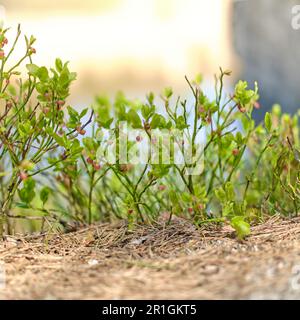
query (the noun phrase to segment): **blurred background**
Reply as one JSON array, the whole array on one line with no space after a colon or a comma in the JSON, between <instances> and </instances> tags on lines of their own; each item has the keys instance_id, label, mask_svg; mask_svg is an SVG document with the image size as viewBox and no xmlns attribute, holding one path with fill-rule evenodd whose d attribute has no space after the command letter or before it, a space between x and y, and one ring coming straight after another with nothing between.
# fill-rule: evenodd
<instances>
[{"instance_id":1,"label":"blurred background","mask_svg":"<svg viewBox=\"0 0 300 320\"><path fill-rule=\"evenodd\" d=\"M262 112L266 111L275 102L281 103L285 110L294 111L300 107L299 73L300 59L300 31L292 27L292 19L296 18L292 9L300 0L135 0L54 0L50 1L34 0L1 0L0 14L6 17L6 26L15 27L21 22L23 33L33 34L37 37L35 63L49 66L58 57L71 61L71 69L78 73L78 79L72 90L71 102L79 107L91 103L95 94L102 92L112 94L121 89L131 97L141 97L150 90L158 92L165 86L171 86L182 95L187 91L184 74L191 78L200 72L204 74L207 84L211 84L219 66L233 70L232 85L234 81L240 78L253 82L258 80L261 91Z\"/></svg>"}]
</instances>

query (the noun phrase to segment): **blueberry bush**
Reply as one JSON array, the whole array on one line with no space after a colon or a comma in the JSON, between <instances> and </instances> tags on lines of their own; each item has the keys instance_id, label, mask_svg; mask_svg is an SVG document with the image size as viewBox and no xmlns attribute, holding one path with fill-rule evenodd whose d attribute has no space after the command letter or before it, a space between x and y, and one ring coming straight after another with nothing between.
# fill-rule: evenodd
<instances>
[{"instance_id":1,"label":"blueberry bush","mask_svg":"<svg viewBox=\"0 0 300 320\"><path fill-rule=\"evenodd\" d=\"M70 87L77 74L70 71L67 64L57 58L53 67L38 66L33 62L35 37L25 38L26 48L23 56L16 60L13 54L22 32L18 28L16 37L11 44L6 37L7 30L1 30L0 35L0 111L0 199L1 203L0 222L0 232L13 233L16 221L27 221L32 231L61 226L67 230L69 223L88 224L98 221L126 220L131 230L138 223L156 224L163 214L169 223L174 215L190 220L197 226L209 223L230 224L236 231L237 237L244 238L250 233L250 224L262 222L271 215L279 214L292 217L297 215L300 202L299 181L299 135L298 114L293 116L282 113L280 106L275 104L270 112L266 112L264 123L255 123L252 116L256 109L260 108L258 88L256 82L251 90L246 81L239 81L231 94L224 93L224 85L231 72L221 69L215 79L215 96L211 100L202 89L202 76L197 76L194 80L186 79L190 94L186 99L177 96L169 87L157 96L151 91L143 101L129 100L120 91L113 100L105 96L97 96L93 106L79 111L67 104Z\"/></svg>"}]
</instances>

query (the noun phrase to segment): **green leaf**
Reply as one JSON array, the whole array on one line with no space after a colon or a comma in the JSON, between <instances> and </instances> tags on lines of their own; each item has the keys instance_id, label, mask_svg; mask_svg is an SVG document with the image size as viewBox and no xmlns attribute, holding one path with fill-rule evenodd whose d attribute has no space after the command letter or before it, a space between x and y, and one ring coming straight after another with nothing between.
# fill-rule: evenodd
<instances>
[{"instance_id":1,"label":"green leaf","mask_svg":"<svg viewBox=\"0 0 300 320\"><path fill-rule=\"evenodd\" d=\"M37 72L36 74L37 76L40 80L40 81L45 82L47 81L49 77L47 68L45 67L40 67Z\"/></svg>"},{"instance_id":2,"label":"green leaf","mask_svg":"<svg viewBox=\"0 0 300 320\"><path fill-rule=\"evenodd\" d=\"M176 128L180 130L184 130L184 129L188 128L188 125L186 124L184 116L180 115L182 116L179 116L176 120Z\"/></svg>"},{"instance_id":3,"label":"green leaf","mask_svg":"<svg viewBox=\"0 0 300 320\"><path fill-rule=\"evenodd\" d=\"M242 135L240 131L239 130L236 134L235 138L235 142L236 142L238 146L242 146L244 142L243 136Z\"/></svg>"},{"instance_id":4,"label":"green leaf","mask_svg":"<svg viewBox=\"0 0 300 320\"><path fill-rule=\"evenodd\" d=\"M233 214L233 203L231 202L229 203L227 203L223 206L222 211L222 215L223 217L227 217Z\"/></svg>"},{"instance_id":5,"label":"green leaf","mask_svg":"<svg viewBox=\"0 0 300 320\"><path fill-rule=\"evenodd\" d=\"M169 173L170 166L168 165L152 165L152 169L151 174L157 178L161 178L165 176Z\"/></svg>"},{"instance_id":6,"label":"green leaf","mask_svg":"<svg viewBox=\"0 0 300 320\"><path fill-rule=\"evenodd\" d=\"M172 96L173 92L172 88L168 87L166 88L165 88L163 93L164 97L168 99Z\"/></svg>"},{"instance_id":7,"label":"green leaf","mask_svg":"<svg viewBox=\"0 0 300 320\"><path fill-rule=\"evenodd\" d=\"M33 64L27 64L26 67L29 73L30 74L34 76L37 76L39 69L39 67L37 65Z\"/></svg>"},{"instance_id":8,"label":"green leaf","mask_svg":"<svg viewBox=\"0 0 300 320\"><path fill-rule=\"evenodd\" d=\"M113 120L110 115L110 109L111 107L110 102L108 98L104 96L97 96L96 99L96 104L94 107L95 113L96 111L97 121L100 125L101 126L108 129Z\"/></svg>"},{"instance_id":9,"label":"green leaf","mask_svg":"<svg viewBox=\"0 0 300 320\"><path fill-rule=\"evenodd\" d=\"M201 74L197 74L194 80L194 81L196 85L200 85L203 81L203 75Z\"/></svg>"},{"instance_id":10,"label":"green leaf","mask_svg":"<svg viewBox=\"0 0 300 320\"><path fill-rule=\"evenodd\" d=\"M239 239L243 239L251 233L250 227L249 223L245 222L243 217L239 216L237 216L231 219L231 225L235 230Z\"/></svg>"},{"instance_id":11,"label":"green leaf","mask_svg":"<svg viewBox=\"0 0 300 320\"><path fill-rule=\"evenodd\" d=\"M83 138L82 143L83 141L83 144L87 150L87 151L92 152L96 151L98 146L97 147L97 143L90 137L85 137L87 138Z\"/></svg>"},{"instance_id":12,"label":"green leaf","mask_svg":"<svg viewBox=\"0 0 300 320\"><path fill-rule=\"evenodd\" d=\"M226 195L228 201L234 201L235 197L235 194L233 186L231 182L227 182L225 185L225 189Z\"/></svg>"},{"instance_id":13,"label":"green leaf","mask_svg":"<svg viewBox=\"0 0 300 320\"><path fill-rule=\"evenodd\" d=\"M160 121L160 115L158 114L154 114L152 118L151 123L150 125L152 129L155 129L159 127Z\"/></svg>"},{"instance_id":14,"label":"green leaf","mask_svg":"<svg viewBox=\"0 0 300 320\"><path fill-rule=\"evenodd\" d=\"M16 96L17 94L16 88L12 85L9 85L7 89L8 89L8 91L12 96Z\"/></svg>"},{"instance_id":15,"label":"green leaf","mask_svg":"<svg viewBox=\"0 0 300 320\"><path fill-rule=\"evenodd\" d=\"M55 61L55 66L57 71L60 72L61 72L63 68L63 64L61 60L62 59L57 58Z\"/></svg>"},{"instance_id":16,"label":"green leaf","mask_svg":"<svg viewBox=\"0 0 300 320\"><path fill-rule=\"evenodd\" d=\"M142 116L147 120L152 116L155 110L155 106L151 105L153 106L143 105L141 109Z\"/></svg>"},{"instance_id":17,"label":"green leaf","mask_svg":"<svg viewBox=\"0 0 300 320\"><path fill-rule=\"evenodd\" d=\"M226 199L226 194L224 190L222 189L224 188L219 188L215 190L215 194L217 198L218 198L220 202L224 202Z\"/></svg>"},{"instance_id":18,"label":"green leaf","mask_svg":"<svg viewBox=\"0 0 300 320\"><path fill-rule=\"evenodd\" d=\"M82 110L79 116L79 118L83 118L87 113L88 112L88 108L86 108Z\"/></svg>"},{"instance_id":19,"label":"green leaf","mask_svg":"<svg viewBox=\"0 0 300 320\"><path fill-rule=\"evenodd\" d=\"M158 114L154 114L153 116L150 124L152 130L153 129L160 128L160 129L167 128L169 125L166 121L164 117L162 115Z\"/></svg>"},{"instance_id":20,"label":"green leaf","mask_svg":"<svg viewBox=\"0 0 300 320\"><path fill-rule=\"evenodd\" d=\"M52 190L48 187L44 187L40 192L40 198L43 204L43 205L48 201L49 195Z\"/></svg>"},{"instance_id":21,"label":"green leaf","mask_svg":"<svg viewBox=\"0 0 300 320\"><path fill-rule=\"evenodd\" d=\"M270 132L272 128L272 123L271 114L268 112L266 112L264 120L265 126L268 132Z\"/></svg>"},{"instance_id":22,"label":"green leaf","mask_svg":"<svg viewBox=\"0 0 300 320\"><path fill-rule=\"evenodd\" d=\"M187 192L183 192L181 196L182 200L187 203L190 203L192 200L192 196L191 194Z\"/></svg>"},{"instance_id":23,"label":"green leaf","mask_svg":"<svg viewBox=\"0 0 300 320\"><path fill-rule=\"evenodd\" d=\"M152 107L154 100L155 96L153 92L150 92L147 96L147 100Z\"/></svg>"},{"instance_id":24,"label":"green leaf","mask_svg":"<svg viewBox=\"0 0 300 320\"><path fill-rule=\"evenodd\" d=\"M142 128L141 121L141 120L138 114L135 110L131 109L128 113L127 115L127 119L129 120L132 125L133 128Z\"/></svg>"},{"instance_id":25,"label":"green leaf","mask_svg":"<svg viewBox=\"0 0 300 320\"><path fill-rule=\"evenodd\" d=\"M29 178L24 181L24 183L23 188L17 191L22 202L28 204L34 199L35 195L34 189L35 187L35 181L31 178Z\"/></svg>"},{"instance_id":26,"label":"green leaf","mask_svg":"<svg viewBox=\"0 0 300 320\"><path fill-rule=\"evenodd\" d=\"M17 202L16 205L16 207L26 209L30 208L29 207L29 205L25 203L21 202Z\"/></svg>"}]
</instances>

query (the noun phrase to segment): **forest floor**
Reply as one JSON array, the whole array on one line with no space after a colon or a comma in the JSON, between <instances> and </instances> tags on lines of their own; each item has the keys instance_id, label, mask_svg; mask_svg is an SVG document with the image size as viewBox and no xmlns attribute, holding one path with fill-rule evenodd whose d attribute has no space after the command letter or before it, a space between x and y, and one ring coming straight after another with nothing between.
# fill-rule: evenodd
<instances>
[{"instance_id":1,"label":"forest floor","mask_svg":"<svg viewBox=\"0 0 300 320\"><path fill-rule=\"evenodd\" d=\"M71 233L24 237L9 237L0 246L0 270L5 277L0 293L0 299L296 299L300 298L300 218L289 220L274 217L265 223L252 228L252 234L245 241L238 241L230 227L207 226L200 229L181 219L174 219L170 225L161 224L157 227L139 227L133 232L128 232L125 224L121 222L115 225L107 224L96 225Z\"/></svg>"}]
</instances>

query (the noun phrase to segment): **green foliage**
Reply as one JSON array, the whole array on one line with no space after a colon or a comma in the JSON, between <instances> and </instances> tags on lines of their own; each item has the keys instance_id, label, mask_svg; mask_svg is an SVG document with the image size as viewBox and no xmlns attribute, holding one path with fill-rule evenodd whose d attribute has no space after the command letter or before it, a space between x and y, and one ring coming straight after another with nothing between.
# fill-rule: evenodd
<instances>
[{"instance_id":1,"label":"green foliage","mask_svg":"<svg viewBox=\"0 0 300 320\"><path fill-rule=\"evenodd\" d=\"M300 155L298 113L293 116L282 113L279 105L275 105L271 111L266 113L264 122L256 124L251 116L259 106L258 101L259 97L257 83L252 90L246 81L238 81L233 93L227 94L223 91L225 78L231 75L230 71L220 69L220 74L216 77L215 96L209 99L201 87L203 78L200 74L192 83L186 78L192 96L187 99L177 97L171 88L165 88L158 98L152 92L147 95L145 101L128 100L120 91L113 100L105 96L98 95L92 107L78 111L67 104L70 87L77 75L69 70L68 64L56 58L53 69L37 65L33 62L35 38L25 38L26 49L23 57L18 61L7 63L12 57L9 53L1 59L0 88L0 97L3 107L0 114L0 159L1 215L12 217L16 209L24 215L33 214L50 218L64 226L66 221L89 223L97 220L110 221L115 218L126 220L130 229L137 223L156 223L162 213L179 216L192 221L197 225L214 222L231 225L235 230L238 238L242 239L249 235L251 224L260 222L274 214L298 216L300 201L300 182L299 169ZM179 163L175 161L178 155L183 155L186 144L191 145L191 154ZM123 140L121 122L126 122L129 131L136 134ZM123 160L133 154L144 157L144 161ZM204 160L203 170L191 175L202 160ZM4 48L6 30L1 30L0 40ZM156 161L152 162L150 150L143 149L147 144L154 153ZM27 69L26 75L19 73L24 63ZM114 160L109 157L111 149L116 151ZM21 33L18 29L15 41L17 43ZM7 52L14 52L14 45Z\"/></svg>"}]
</instances>

